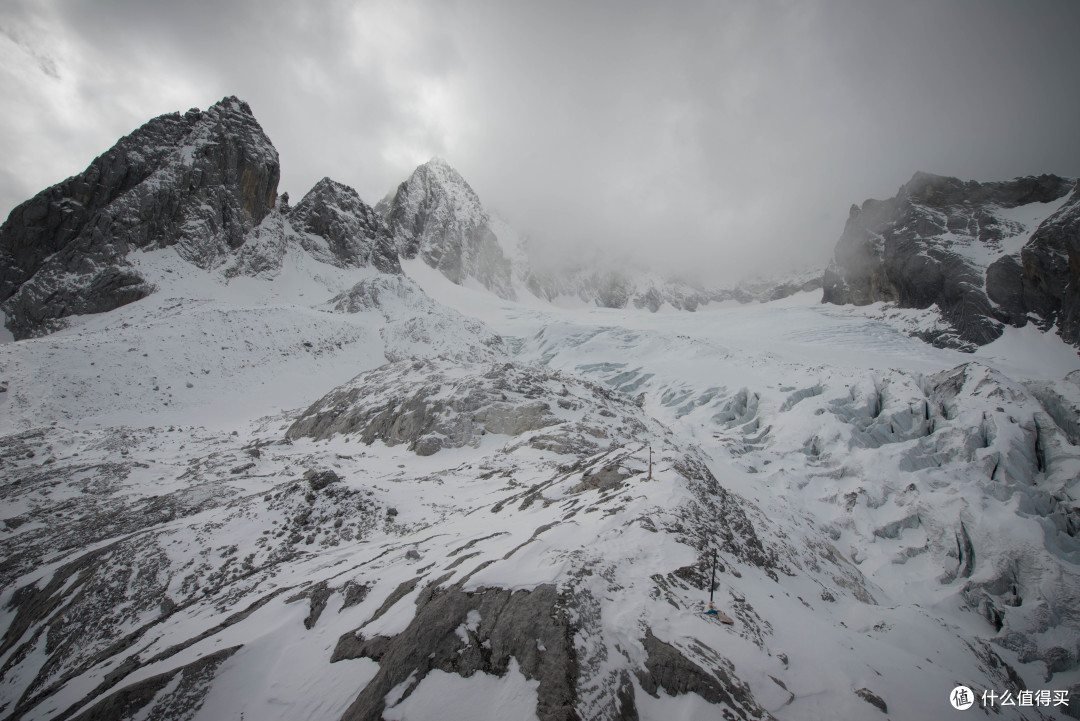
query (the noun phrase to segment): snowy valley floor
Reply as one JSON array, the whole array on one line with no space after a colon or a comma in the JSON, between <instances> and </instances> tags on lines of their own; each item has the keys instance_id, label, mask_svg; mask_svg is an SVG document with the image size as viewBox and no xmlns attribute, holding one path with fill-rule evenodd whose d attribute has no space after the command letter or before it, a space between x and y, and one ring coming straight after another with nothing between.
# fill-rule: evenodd
<instances>
[{"instance_id":1,"label":"snowy valley floor","mask_svg":"<svg viewBox=\"0 0 1080 721\"><path fill-rule=\"evenodd\" d=\"M759 305L709 307L695 313L655 313L511 303L450 283L421 264L406 269L438 304L402 283L366 286L351 302L327 303L357 281L294 260L273 283L243 278L226 285L159 252L142 261L158 270L159 293L106 315L86 317L50 337L0 345L0 499L0 629L0 719L406 719L625 718L950 719L952 688L1062 690L1080 685L1080 547L1077 543L1079 356L1054 336L1014 329L973 355L933 348L903 333L922 319L890 308L821 306L815 293ZM726 627L701 614L713 551L719 559L717 601L735 623ZM1003 718L1061 718L1063 706L996 707Z\"/></svg>"}]
</instances>

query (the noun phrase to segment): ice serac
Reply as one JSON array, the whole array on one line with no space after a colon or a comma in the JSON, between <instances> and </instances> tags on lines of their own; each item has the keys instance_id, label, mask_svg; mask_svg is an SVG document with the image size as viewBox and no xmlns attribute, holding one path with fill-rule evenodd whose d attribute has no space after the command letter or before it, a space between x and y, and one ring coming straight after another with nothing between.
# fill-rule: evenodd
<instances>
[{"instance_id":1,"label":"ice serac","mask_svg":"<svg viewBox=\"0 0 1080 721\"><path fill-rule=\"evenodd\" d=\"M374 210L362 201L353 188L323 177L287 215L292 228L298 233L300 245L318 260L342 267L359 267L372 266L384 273L400 274L401 269L396 250L385 224Z\"/></svg>"},{"instance_id":2,"label":"ice serac","mask_svg":"<svg viewBox=\"0 0 1080 721\"><path fill-rule=\"evenodd\" d=\"M1080 314L1073 289L1080 274L1077 234L1080 222L1075 194L1065 202L1076 181L1051 175L983 183L919 172L890 200L870 200L853 208L824 277L824 303L864 305L882 300L911 308L937 308L946 324L924 334L926 340L938 346L972 350L1001 336L1003 322L1021 327L1031 313L1045 330L1060 318L1072 320L1072 330L1062 326L1062 336L1074 343Z\"/></svg>"},{"instance_id":3,"label":"ice serac","mask_svg":"<svg viewBox=\"0 0 1080 721\"><path fill-rule=\"evenodd\" d=\"M206 110L164 115L150 121L95 159L85 171L47 189L14 209L0 230L0 304L16 339L39 335L61 326L66 316L109 311L148 295L154 288L125 258L132 249L175 246L182 257L203 269L218 266L231 250L243 244L246 234L259 224L275 204L279 170L278 155L246 103L229 96Z\"/></svg>"},{"instance_id":4,"label":"ice serac","mask_svg":"<svg viewBox=\"0 0 1080 721\"><path fill-rule=\"evenodd\" d=\"M523 265L519 273L522 283L534 296L553 302L563 298L572 298L601 307L626 308L656 312L665 306L678 310L692 312L710 303L732 300L742 303L777 301L799 292L811 291L821 288L821 270L794 271L767 278L760 277L745 279L733 287L713 287L676 274L663 274L626 264L609 262L588 264L580 263L555 269Z\"/></svg>"},{"instance_id":5,"label":"ice serac","mask_svg":"<svg viewBox=\"0 0 1080 721\"><path fill-rule=\"evenodd\" d=\"M529 268L523 275L523 284L536 296L553 302L561 297L572 298L601 307L644 309L656 313L664 304L680 310L693 311L717 298L702 286L679 278L663 277L656 273L629 267L619 268L580 264L557 269Z\"/></svg>"},{"instance_id":6,"label":"ice serac","mask_svg":"<svg viewBox=\"0 0 1080 721\"><path fill-rule=\"evenodd\" d=\"M386 324L379 330L386 360L392 362L408 358L424 358L435 356L454 359L461 362L490 361L505 354L504 341L481 322L463 315L434 301L413 281L402 274L380 274L362 281L331 299L324 305L339 313L351 314L373 312L383 316Z\"/></svg>"},{"instance_id":7,"label":"ice serac","mask_svg":"<svg viewBox=\"0 0 1080 721\"><path fill-rule=\"evenodd\" d=\"M406 182L399 186L393 196L383 200L376 207L386 219L401 257L410 259L418 257L456 284L465 284L470 277L501 297L513 300L515 296L511 280L511 264L503 252L498 238L491 228L490 217L474 191L456 170L438 157L417 168Z\"/></svg>"}]
</instances>

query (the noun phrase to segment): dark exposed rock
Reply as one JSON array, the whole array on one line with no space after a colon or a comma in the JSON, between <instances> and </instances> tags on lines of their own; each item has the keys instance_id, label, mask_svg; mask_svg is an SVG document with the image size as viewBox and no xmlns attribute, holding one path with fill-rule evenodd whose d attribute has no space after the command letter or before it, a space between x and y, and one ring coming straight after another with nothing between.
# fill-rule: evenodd
<instances>
[{"instance_id":1,"label":"dark exposed rock","mask_svg":"<svg viewBox=\"0 0 1080 721\"><path fill-rule=\"evenodd\" d=\"M324 580L311 589L310 594L310 606L309 614L304 620L304 624L305 628L310 629L314 627L325 608L332 592Z\"/></svg>"},{"instance_id":2,"label":"dark exposed rock","mask_svg":"<svg viewBox=\"0 0 1080 721\"><path fill-rule=\"evenodd\" d=\"M1021 327L1027 320L1028 307L1033 303L1029 293L1025 293L1021 263L1017 254L1002 255L986 268L986 288L989 299L997 305L995 316L1003 322Z\"/></svg>"},{"instance_id":3,"label":"dark exposed rock","mask_svg":"<svg viewBox=\"0 0 1080 721\"><path fill-rule=\"evenodd\" d=\"M332 483L337 483L341 481L340 476L332 470L328 469L322 470L310 470L304 473L304 478L309 484L312 491L321 491Z\"/></svg>"},{"instance_id":4,"label":"dark exposed rock","mask_svg":"<svg viewBox=\"0 0 1080 721\"><path fill-rule=\"evenodd\" d=\"M608 491L621 486L629 478L629 474L620 470L617 465L595 470L583 476L581 482L570 490L574 493L590 490Z\"/></svg>"},{"instance_id":5,"label":"dark exposed rock","mask_svg":"<svg viewBox=\"0 0 1080 721\"><path fill-rule=\"evenodd\" d=\"M1080 227L1080 211L1074 198L1034 230L1010 219L1000 211L1032 203L1047 203L1058 200L1074 189L1074 181L1048 175L985 184L918 172L893 198L884 201L870 200L853 208L824 277L823 303L863 305L884 300L915 309L936 306L952 330L925 331L920 336L935 345L970 350L999 338L1003 323L1023 326L1029 313L1041 317L1043 328L1049 327L1060 312L1064 316L1066 288L1071 288L1067 252ZM1034 231L1019 255L1006 253L1005 241ZM1068 340L1073 338L1064 326L1061 334ZM991 262L978 260L998 256Z\"/></svg>"},{"instance_id":6,"label":"dark exposed rock","mask_svg":"<svg viewBox=\"0 0 1080 721\"><path fill-rule=\"evenodd\" d=\"M462 367L443 358L395 362L361 375L335 389L307 409L286 432L287 438L327 439L336 434L354 434L367 445L381 439L388 446L403 444L419 455L431 455L442 449L478 445L482 436L491 433L521 438L515 442L543 450L588 455L610 445L614 436L628 438L643 431L639 409L624 396L600 385L575 379L543 366L503 363ZM577 409L568 413L558 403L563 387ZM546 433L532 433L545 428Z\"/></svg>"},{"instance_id":7,"label":"dark exposed rock","mask_svg":"<svg viewBox=\"0 0 1080 721\"><path fill-rule=\"evenodd\" d=\"M649 629L642 643L647 654L644 671L638 670L637 675L643 691L658 698L660 688L672 696L688 693L695 693L712 704L725 705L742 719L773 719L771 715L757 704L747 685L738 681L731 673L732 669L718 666L709 671L690 660L677 648L657 638Z\"/></svg>"},{"instance_id":8,"label":"dark exposed rock","mask_svg":"<svg viewBox=\"0 0 1080 721\"><path fill-rule=\"evenodd\" d=\"M403 443L420 455L430 455L443 448L462 447L484 433L516 435L558 423L547 402L539 398L544 395L548 372L507 364L488 368L482 373L472 373L465 377L443 364L420 360L388 365L365 374L333 391L308 409L288 430L287 437L294 439L307 436L322 440L338 433L357 433L365 444L382 439L388 446ZM399 378L418 371L427 379L421 386L398 387ZM447 388L452 389L448 397L444 397Z\"/></svg>"},{"instance_id":9,"label":"dark exposed rock","mask_svg":"<svg viewBox=\"0 0 1080 721\"><path fill-rule=\"evenodd\" d=\"M1076 288L1080 283L1080 188L1072 195L1062 208L1041 224L1018 254L1002 256L987 268L987 291L990 298L1000 306L1000 318L1013 325L1022 326L1027 322L1029 314L1035 316L1041 328L1047 330L1057 321L1062 338L1073 343L1080 341L1080 297Z\"/></svg>"},{"instance_id":10,"label":"dark exposed rock","mask_svg":"<svg viewBox=\"0 0 1080 721\"><path fill-rule=\"evenodd\" d=\"M278 155L245 103L229 96L202 113L196 110L157 117L124 138L81 173L47 189L14 209L0 230L0 302L16 339L50 331L71 315L109 311L148 295L154 289L125 258L132 249L175 246L183 258L204 269L219 265L230 251L240 246L247 234L269 213L275 202L279 172Z\"/></svg>"},{"instance_id":11,"label":"dark exposed rock","mask_svg":"<svg viewBox=\"0 0 1080 721\"><path fill-rule=\"evenodd\" d=\"M0 655L5 654L20 640L25 632L34 625L49 616L62 602L61 590L69 583L69 579L74 575L88 576L93 565L99 557L109 551L109 546L88 553L77 559L59 568L45 587L40 589L33 585L25 586L14 592L6 610L17 612L5 632L0 649Z\"/></svg>"},{"instance_id":12,"label":"dark exposed rock","mask_svg":"<svg viewBox=\"0 0 1080 721\"><path fill-rule=\"evenodd\" d=\"M287 215L292 228L300 234L299 243L316 259L342 267L361 267L372 266L385 273L400 274L402 269L387 227L378 214L361 200L354 189L323 177Z\"/></svg>"},{"instance_id":13,"label":"dark exposed rock","mask_svg":"<svg viewBox=\"0 0 1080 721\"><path fill-rule=\"evenodd\" d=\"M208 655L182 667L161 673L118 690L75 717L73 721L115 721L132 718L141 710L150 705L150 719L167 719L190 718L200 707L218 666L242 647L234 646ZM169 694L159 695L179 673L181 677L180 682Z\"/></svg>"},{"instance_id":14,"label":"dark exposed rock","mask_svg":"<svg viewBox=\"0 0 1080 721\"><path fill-rule=\"evenodd\" d=\"M617 691L616 698L618 705L618 715L614 717L619 721L639 721L639 715L636 706L634 687L628 673L624 671L620 675L620 683Z\"/></svg>"},{"instance_id":15,"label":"dark exposed rock","mask_svg":"<svg viewBox=\"0 0 1080 721\"><path fill-rule=\"evenodd\" d=\"M860 688L855 691L855 694L872 705L876 707L883 713L887 714L888 711L886 702L878 696L866 688Z\"/></svg>"},{"instance_id":16,"label":"dark exposed rock","mask_svg":"<svg viewBox=\"0 0 1080 721\"><path fill-rule=\"evenodd\" d=\"M340 638L332 660L364 657L379 661L379 671L347 709L341 721L378 721L383 715L386 693L415 674L414 680L402 698L406 697L433 668L468 677L477 671L502 677L508 672L511 659L515 660L526 679L539 681L536 714L543 721L568 721L579 718L574 708L577 671L572 629L555 586L543 584L530 591L489 588L466 593L458 588L440 589L432 588L419 599L416 616L403 632L393 637L364 638L353 631Z\"/></svg>"},{"instance_id":17,"label":"dark exposed rock","mask_svg":"<svg viewBox=\"0 0 1080 721\"><path fill-rule=\"evenodd\" d=\"M1049 322L1056 317L1061 335L1067 342L1080 344L1080 187L1078 187L1061 209L1041 224L1021 251L1022 273L1028 310L1041 316Z\"/></svg>"},{"instance_id":18,"label":"dark exposed rock","mask_svg":"<svg viewBox=\"0 0 1080 721\"><path fill-rule=\"evenodd\" d=\"M342 595L346 597L341 601L341 611L351 608L365 599L370 589L367 585L350 581L345 586L342 590Z\"/></svg>"}]
</instances>

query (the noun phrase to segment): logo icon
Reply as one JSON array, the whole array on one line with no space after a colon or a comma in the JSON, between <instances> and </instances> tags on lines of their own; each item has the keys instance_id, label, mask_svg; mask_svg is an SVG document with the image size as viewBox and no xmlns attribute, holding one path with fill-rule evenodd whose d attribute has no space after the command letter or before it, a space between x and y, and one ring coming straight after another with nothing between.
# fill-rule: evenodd
<instances>
[{"instance_id":1,"label":"logo icon","mask_svg":"<svg viewBox=\"0 0 1080 721\"><path fill-rule=\"evenodd\" d=\"M969 688L965 686L958 686L950 692L949 699L952 706L957 710L967 710L975 703L975 697L973 691Z\"/></svg>"}]
</instances>

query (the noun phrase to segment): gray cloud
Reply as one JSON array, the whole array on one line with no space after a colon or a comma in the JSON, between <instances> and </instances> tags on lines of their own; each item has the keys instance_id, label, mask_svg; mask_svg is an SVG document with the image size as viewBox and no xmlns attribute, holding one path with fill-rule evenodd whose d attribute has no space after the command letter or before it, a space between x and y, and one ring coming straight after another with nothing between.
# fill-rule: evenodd
<instances>
[{"instance_id":1,"label":"gray cloud","mask_svg":"<svg viewBox=\"0 0 1080 721\"><path fill-rule=\"evenodd\" d=\"M891 195L916 169L987 180L1046 172L1080 176L1080 145L1074 139L1080 96L1073 91L1080 51L1072 36L1080 11L1074 2L773 2L769 3L519 2L172 2L49 0L7 3L0 11L0 93L4 94L0 212L81 168L122 135L156 114L210 104L228 93L247 99L282 155L282 189L298 197L323 174L351 184L372 204L430 156L441 155L458 168L486 203L555 254L589 243L607 252L723 274L768 263L824 263L852 202Z\"/></svg>"}]
</instances>

